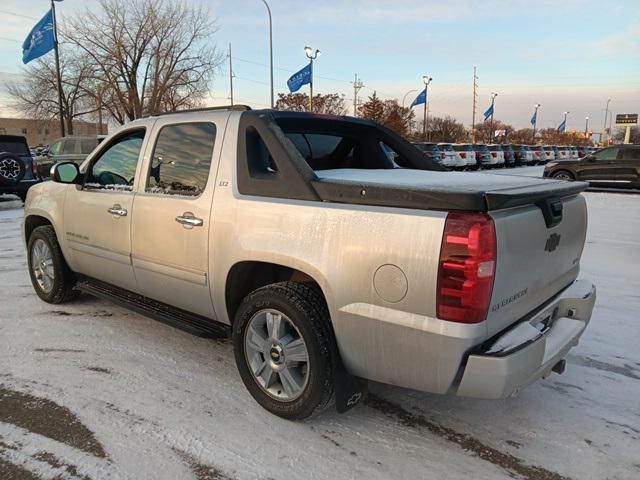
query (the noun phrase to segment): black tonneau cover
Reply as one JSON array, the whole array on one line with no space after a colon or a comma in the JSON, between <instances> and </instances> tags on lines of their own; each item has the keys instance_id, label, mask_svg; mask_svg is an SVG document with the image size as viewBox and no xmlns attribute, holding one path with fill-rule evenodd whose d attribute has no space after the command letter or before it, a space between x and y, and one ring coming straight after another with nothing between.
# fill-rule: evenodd
<instances>
[{"instance_id":1,"label":"black tonneau cover","mask_svg":"<svg viewBox=\"0 0 640 480\"><path fill-rule=\"evenodd\" d=\"M392 171L384 170L385 174L378 174L373 178L352 178L348 175L340 175L336 169L327 174L318 171L318 179L311 182L321 201L341 203L372 205L427 210L484 212L525 205L534 204L538 205L541 201L551 201L578 194L587 188L589 184L582 182L571 182L519 176L494 175L477 173L435 172L411 182L395 181ZM447 181L452 176L466 176ZM414 171L416 176L422 176L420 171ZM387 181L383 184L380 180L385 177ZM356 173L351 177L361 176Z\"/></svg>"}]
</instances>

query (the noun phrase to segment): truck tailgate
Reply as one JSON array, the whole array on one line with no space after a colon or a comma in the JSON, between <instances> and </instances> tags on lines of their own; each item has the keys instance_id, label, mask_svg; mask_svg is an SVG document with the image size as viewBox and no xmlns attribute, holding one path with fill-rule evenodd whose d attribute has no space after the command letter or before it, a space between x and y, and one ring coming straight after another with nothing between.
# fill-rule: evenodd
<instances>
[{"instance_id":1,"label":"truck tailgate","mask_svg":"<svg viewBox=\"0 0 640 480\"><path fill-rule=\"evenodd\" d=\"M559 209L558 203L562 203L562 215L551 222L543 213L545 206L544 201L540 200L537 204L506 209L490 213L495 223L497 247L497 261L493 293L487 318L488 335L493 336L546 302L574 281L578 276L580 260L585 240L587 225L587 213L585 199L580 194L553 200L554 207Z\"/></svg>"}]
</instances>

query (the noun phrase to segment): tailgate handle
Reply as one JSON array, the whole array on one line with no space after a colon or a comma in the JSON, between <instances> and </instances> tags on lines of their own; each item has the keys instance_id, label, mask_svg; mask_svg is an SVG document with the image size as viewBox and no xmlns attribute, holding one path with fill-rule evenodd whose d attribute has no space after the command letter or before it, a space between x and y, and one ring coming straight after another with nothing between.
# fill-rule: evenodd
<instances>
[{"instance_id":1,"label":"tailgate handle","mask_svg":"<svg viewBox=\"0 0 640 480\"><path fill-rule=\"evenodd\" d=\"M561 200L542 200L544 201L536 202L536 206L541 209L547 228L553 227L557 225L562 221L563 213L563 204Z\"/></svg>"}]
</instances>

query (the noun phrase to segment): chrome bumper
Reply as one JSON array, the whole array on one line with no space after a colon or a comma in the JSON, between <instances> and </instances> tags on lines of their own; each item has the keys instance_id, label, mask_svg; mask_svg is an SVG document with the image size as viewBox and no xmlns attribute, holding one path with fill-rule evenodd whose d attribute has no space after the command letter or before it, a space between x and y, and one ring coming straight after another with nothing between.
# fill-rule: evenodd
<instances>
[{"instance_id":1,"label":"chrome bumper","mask_svg":"<svg viewBox=\"0 0 640 480\"><path fill-rule=\"evenodd\" d=\"M526 321L520 323L483 348L482 352L469 355L457 392L459 396L493 399L501 398L517 394L520 390L538 379L549 375L554 368L578 342L590 319L596 297L596 290L594 285L584 280L578 280L566 289L551 302Z\"/></svg>"}]
</instances>

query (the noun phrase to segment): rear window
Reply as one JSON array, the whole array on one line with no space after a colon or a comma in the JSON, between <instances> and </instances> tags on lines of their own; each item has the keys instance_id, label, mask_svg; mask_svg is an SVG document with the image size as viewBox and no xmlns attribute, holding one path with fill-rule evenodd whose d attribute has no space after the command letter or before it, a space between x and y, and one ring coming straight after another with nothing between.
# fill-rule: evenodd
<instances>
[{"instance_id":1,"label":"rear window","mask_svg":"<svg viewBox=\"0 0 640 480\"><path fill-rule=\"evenodd\" d=\"M479 152L488 152L489 150L487 146L485 145L475 145L475 150Z\"/></svg>"},{"instance_id":2,"label":"rear window","mask_svg":"<svg viewBox=\"0 0 640 480\"><path fill-rule=\"evenodd\" d=\"M420 150L426 152L431 152L435 153L440 151L437 145L433 144L416 144L416 147Z\"/></svg>"},{"instance_id":3,"label":"rear window","mask_svg":"<svg viewBox=\"0 0 640 480\"><path fill-rule=\"evenodd\" d=\"M454 151L454 150L451 144L446 144L442 145L442 144L438 146L441 151L444 151L449 152Z\"/></svg>"},{"instance_id":4,"label":"rear window","mask_svg":"<svg viewBox=\"0 0 640 480\"><path fill-rule=\"evenodd\" d=\"M488 146L489 151L502 151L502 147L498 145L490 145L492 146Z\"/></svg>"},{"instance_id":5,"label":"rear window","mask_svg":"<svg viewBox=\"0 0 640 480\"><path fill-rule=\"evenodd\" d=\"M454 152L455 151L473 151L473 147L470 145L453 145Z\"/></svg>"},{"instance_id":6,"label":"rear window","mask_svg":"<svg viewBox=\"0 0 640 480\"><path fill-rule=\"evenodd\" d=\"M16 138L6 138L0 138L0 152L7 152L19 155L28 155L29 153L28 145L24 139Z\"/></svg>"}]
</instances>

